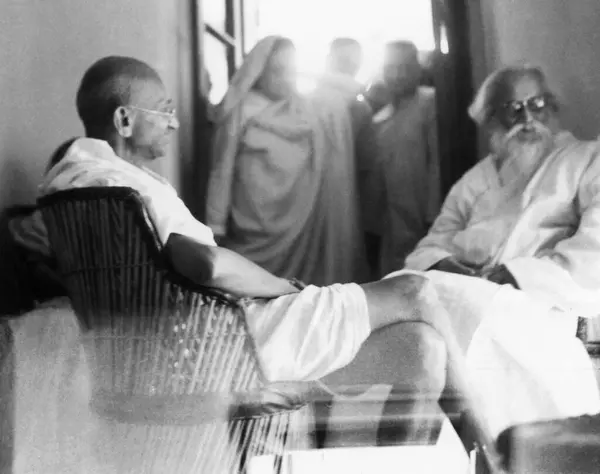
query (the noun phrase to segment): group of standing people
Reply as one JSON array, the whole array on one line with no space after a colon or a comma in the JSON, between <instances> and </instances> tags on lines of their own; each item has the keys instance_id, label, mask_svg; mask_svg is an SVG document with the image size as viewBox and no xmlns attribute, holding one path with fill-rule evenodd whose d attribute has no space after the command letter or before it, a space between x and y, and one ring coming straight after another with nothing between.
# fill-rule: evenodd
<instances>
[{"instance_id":1,"label":"group of standing people","mask_svg":"<svg viewBox=\"0 0 600 474\"><path fill-rule=\"evenodd\" d=\"M351 38L340 38L332 42L325 72L312 92L300 95L296 87L297 76L294 45L289 39L270 35L255 46L233 78L228 91L215 113L216 128L208 190L206 218L220 245L230 248L277 275L319 285L371 280L403 267L405 258L427 231L439 209L440 188L435 97L433 89L420 86L421 71L416 46L403 40L386 45L382 80L369 90L356 79L362 60L361 45Z\"/></svg>"},{"instance_id":2,"label":"group of standing people","mask_svg":"<svg viewBox=\"0 0 600 474\"><path fill-rule=\"evenodd\" d=\"M465 374L490 431L496 435L511 423L597 412L600 398L587 353L575 334L578 317L593 318L599 313L598 267L592 264L598 257L598 141L581 142L559 126L560 103L541 69L530 65L504 66L482 84L469 113L489 141L491 155L476 165L454 187L441 207L440 170L434 89L423 87L417 48L404 40L386 45L381 80L365 91L355 78L360 62L360 45L347 39L333 42L327 72L312 93L301 96L295 89L294 47L288 40L271 36L259 42L233 80L221 105L209 188L207 222L223 244L277 275L319 285L377 279L403 269L427 274L450 317L452 329L465 356ZM509 400L497 388L513 392Z\"/></svg>"}]
</instances>

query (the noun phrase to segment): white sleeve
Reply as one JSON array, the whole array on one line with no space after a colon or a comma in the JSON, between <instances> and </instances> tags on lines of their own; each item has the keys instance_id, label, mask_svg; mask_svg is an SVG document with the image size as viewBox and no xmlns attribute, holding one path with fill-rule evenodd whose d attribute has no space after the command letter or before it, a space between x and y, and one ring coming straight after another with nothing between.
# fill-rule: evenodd
<instances>
[{"instance_id":1,"label":"white sleeve","mask_svg":"<svg viewBox=\"0 0 600 474\"><path fill-rule=\"evenodd\" d=\"M213 234L210 228L195 219L183 202L177 195L174 189L170 189L165 184L163 192L141 193L151 219L159 235L161 242L165 244L171 234L180 234L191 238L202 244L210 246L216 246Z\"/></svg>"},{"instance_id":2,"label":"white sleeve","mask_svg":"<svg viewBox=\"0 0 600 474\"><path fill-rule=\"evenodd\" d=\"M114 165L106 168L98 168L95 173L100 175L87 179L83 182L83 186L120 186L132 188L139 193L144 203L147 213L159 236L160 241L164 246L171 234L180 234L191 238L205 245L212 246L216 245L212 231L206 226L194 218L190 211L179 197L175 189L165 180L156 177L143 170L119 163L120 167L115 169Z\"/></svg>"}]
</instances>

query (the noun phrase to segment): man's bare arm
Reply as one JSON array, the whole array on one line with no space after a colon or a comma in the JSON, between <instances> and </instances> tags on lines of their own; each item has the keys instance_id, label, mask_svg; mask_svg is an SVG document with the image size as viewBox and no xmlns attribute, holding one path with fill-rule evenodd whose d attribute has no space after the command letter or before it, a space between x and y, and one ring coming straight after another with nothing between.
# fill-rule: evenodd
<instances>
[{"instance_id":1,"label":"man's bare arm","mask_svg":"<svg viewBox=\"0 0 600 474\"><path fill-rule=\"evenodd\" d=\"M250 261L236 253L224 248L204 245L188 237L178 234L171 234L165 246L165 251L172 265L177 272L194 282L206 286L211 287L242 297L275 297L299 291L288 280L277 277Z\"/></svg>"}]
</instances>

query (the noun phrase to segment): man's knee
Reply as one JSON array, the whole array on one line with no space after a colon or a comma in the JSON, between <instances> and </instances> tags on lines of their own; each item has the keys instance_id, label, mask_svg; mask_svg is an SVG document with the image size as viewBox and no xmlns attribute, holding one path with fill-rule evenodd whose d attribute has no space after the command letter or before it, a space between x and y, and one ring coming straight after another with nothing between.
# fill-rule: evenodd
<instances>
[{"instance_id":1,"label":"man's knee","mask_svg":"<svg viewBox=\"0 0 600 474\"><path fill-rule=\"evenodd\" d=\"M426 276L417 274L402 274L397 276L371 283L362 286L366 295L371 323L371 327L375 329L401 321L418 321L433 324L431 320L433 304L437 300L435 291L432 284Z\"/></svg>"},{"instance_id":2,"label":"man's knee","mask_svg":"<svg viewBox=\"0 0 600 474\"><path fill-rule=\"evenodd\" d=\"M376 298L382 301L387 301L391 299L405 301L416 301L432 291L432 284L426 276L417 274L403 274L373 282L362 285L368 297Z\"/></svg>"}]
</instances>

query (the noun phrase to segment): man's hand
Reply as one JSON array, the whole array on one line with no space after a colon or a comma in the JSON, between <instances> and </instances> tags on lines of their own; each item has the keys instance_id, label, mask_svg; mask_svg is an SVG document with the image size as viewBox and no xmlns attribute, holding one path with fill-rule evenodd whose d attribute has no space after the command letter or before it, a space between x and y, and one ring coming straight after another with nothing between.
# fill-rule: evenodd
<instances>
[{"instance_id":1,"label":"man's hand","mask_svg":"<svg viewBox=\"0 0 600 474\"><path fill-rule=\"evenodd\" d=\"M484 274L484 278L490 281L500 285L506 285L504 284L512 285L514 288L519 289L519 285L514 277L505 265L498 265L485 275Z\"/></svg>"},{"instance_id":2,"label":"man's hand","mask_svg":"<svg viewBox=\"0 0 600 474\"><path fill-rule=\"evenodd\" d=\"M453 257L447 257L429 268L429 270L436 270L445 272L458 274L476 277L479 276L478 270L467 265L459 261Z\"/></svg>"}]
</instances>

